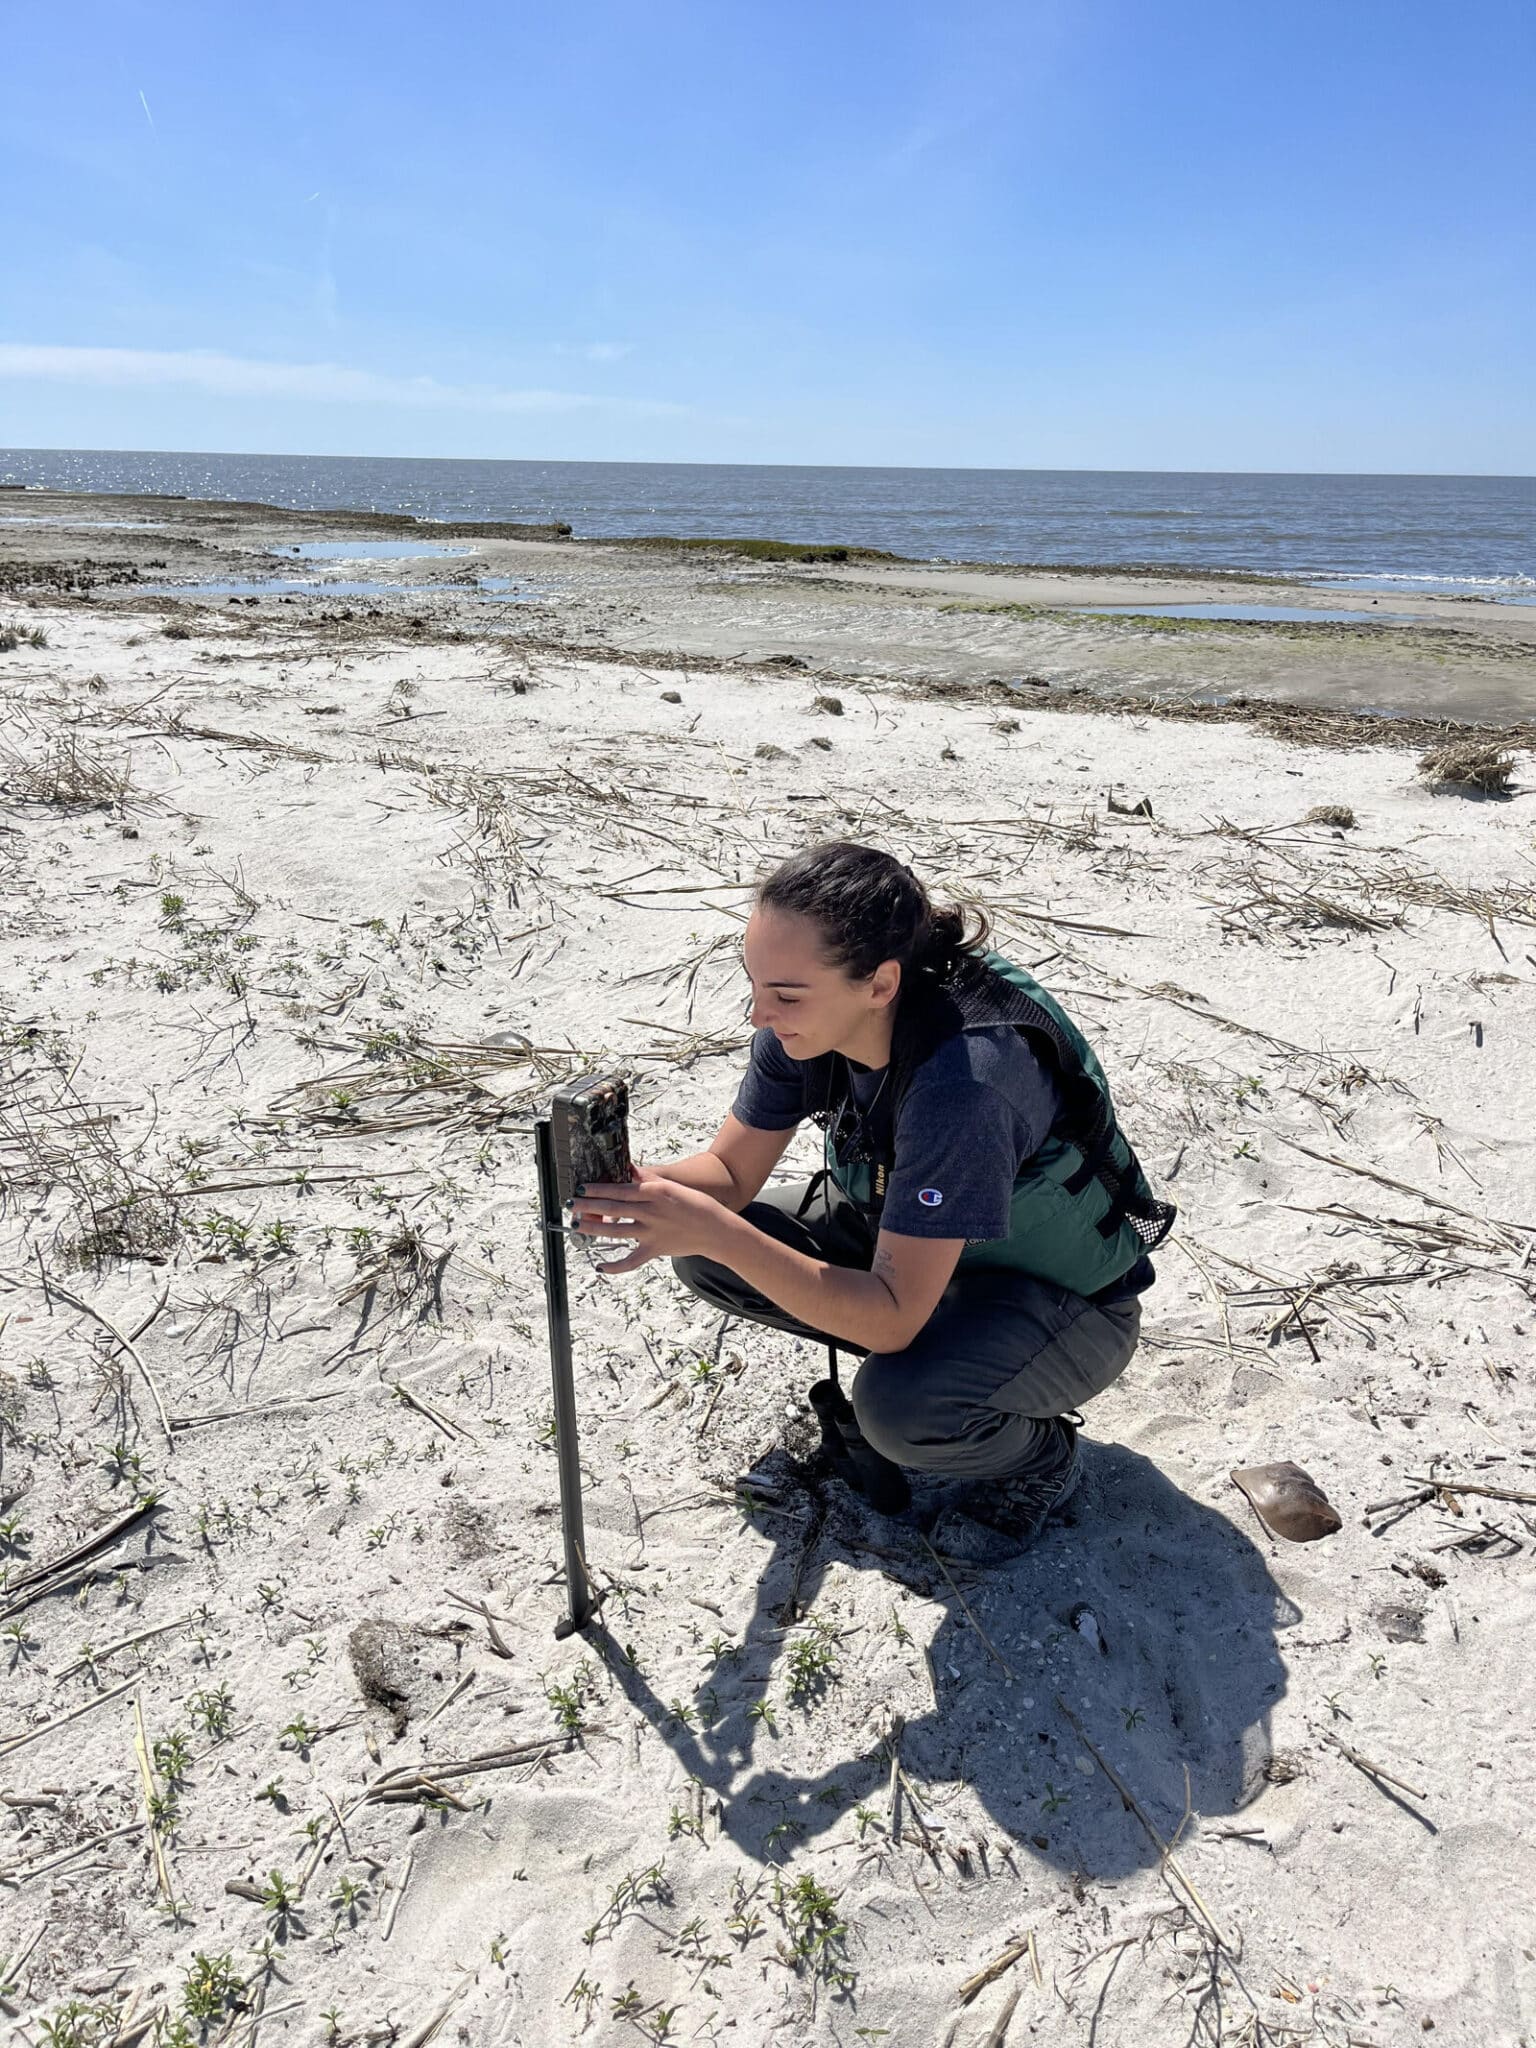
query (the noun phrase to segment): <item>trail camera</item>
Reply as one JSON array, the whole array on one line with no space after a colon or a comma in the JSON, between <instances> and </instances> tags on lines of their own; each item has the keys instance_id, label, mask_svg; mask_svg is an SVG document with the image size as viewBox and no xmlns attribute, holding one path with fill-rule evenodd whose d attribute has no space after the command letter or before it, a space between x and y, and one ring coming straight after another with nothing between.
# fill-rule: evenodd
<instances>
[{"instance_id":1,"label":"trail camera","mask_svg":"<svg viewBox=\"0 0 1536 2048\"><path fill-rule=\"evenodd\" d=\"M556 1090L551 1100L552 1139L560 1203L568 1206L578 1185L631 1182L635 1179L629 1147L627 1084L621 1077L606 1075L586 1078Z\"/></svg>"}]
</instances>

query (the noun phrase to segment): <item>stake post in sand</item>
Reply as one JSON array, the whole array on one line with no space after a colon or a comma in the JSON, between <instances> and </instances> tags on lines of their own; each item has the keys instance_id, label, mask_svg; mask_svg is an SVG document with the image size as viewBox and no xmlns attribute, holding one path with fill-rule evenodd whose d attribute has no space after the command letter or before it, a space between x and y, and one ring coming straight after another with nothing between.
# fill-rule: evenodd
<instances>
[{"instance_id":1,"label":"stake post in sand","mask_svg":"<svg viewBox=\"0 0 1536 2048\"><path fill-rule=\"evenodd\" d=\"M562 1214L555 1164L551 1121L546 1118L535 1123L544 1265L556 1427L556 1436L566 1579L571 1612L556 1625L556 1638L563 1638L586 1627L595 1616L601 1597L593 1588L586 1562Z\"/></svg>"}]
</instances>

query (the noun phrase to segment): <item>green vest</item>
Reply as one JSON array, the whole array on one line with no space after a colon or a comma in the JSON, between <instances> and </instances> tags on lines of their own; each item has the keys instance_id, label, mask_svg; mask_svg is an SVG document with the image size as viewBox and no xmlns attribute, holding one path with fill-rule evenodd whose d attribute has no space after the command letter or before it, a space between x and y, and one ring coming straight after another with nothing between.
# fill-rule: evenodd
<instances>
[{"instance_id":1,"label":"green vest","mask_svg":"<svg viewBox=\"0 0 1536 2048\"><path fill-rule=\"evenodd\" d=\"M966 1244L959 1268L1012 1268L1087 1296L1115 1282L1167 1235L1176 1214L1172 1206L1156 1200L1135 1155L1118 1128L1107 1081L1093 1049L1053 997L1023 967L989 951L979 959L1017 997L1001 1003L985 988L965 1000L948 1020L954 1029L983 1029L1006 1021L1022 1033L1058 1084L1064 1104L1055 1126L1015 1179L1006 1237ZM832 1181L876 1229L892 1160L847 1165L838 1158L830 1128L824 1139L825 1168ZM900 1096L892 1103L891 1128L893 1134Z\"/></svg>"}]
</instances>

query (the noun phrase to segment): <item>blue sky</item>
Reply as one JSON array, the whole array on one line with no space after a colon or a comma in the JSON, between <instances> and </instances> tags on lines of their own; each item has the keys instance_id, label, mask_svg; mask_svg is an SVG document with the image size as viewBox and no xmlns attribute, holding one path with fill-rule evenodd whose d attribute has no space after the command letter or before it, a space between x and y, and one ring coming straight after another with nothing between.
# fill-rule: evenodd
<instances>
[{"instance_id":1,"label":"blue sky","mask_svg":"<svg viewBox=\"0 0 1536 2048\"><path fill-rule=\"evenodd\" d=\"M1536 11L1527 0L1290 0L1283 6L1163 0L1017 0L996 4L587 2L580 6L287 0L85 0L57 10L9 3L0 112L0 445L462 456L1114 468L1536 472L1536 257L1530 203L1536 160Z\"/></svg>"}]
</instances>

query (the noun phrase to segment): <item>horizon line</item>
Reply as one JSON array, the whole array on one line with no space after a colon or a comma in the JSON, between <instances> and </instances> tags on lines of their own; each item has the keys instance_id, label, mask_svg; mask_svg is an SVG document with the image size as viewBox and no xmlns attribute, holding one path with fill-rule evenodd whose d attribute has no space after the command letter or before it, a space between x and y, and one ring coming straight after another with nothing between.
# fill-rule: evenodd
<instances>
[{"instance_id":1,"label":"horizon line","mask_svg":"<svg viewBox=\"0 0 1536 2048\"><path fill-rule=\"evenodd\" d=\"M1524 472L1476 472L1416 470L1350 470L1122 467L1043 465L991 465L960 463L783 462L648 458L354 454L293 450L276 453L242 449L115 447L62 444L45 447L2 444L0 457L60 454L207 457L261 461L377 462L659 468L737 468L775 470L820 470L1011 475L1049 475L1351 478L1363 480L1508 481L1536 483L1536 474ZM57 488L39 485L22 488Z\"/></svg>"}]
</instances>

